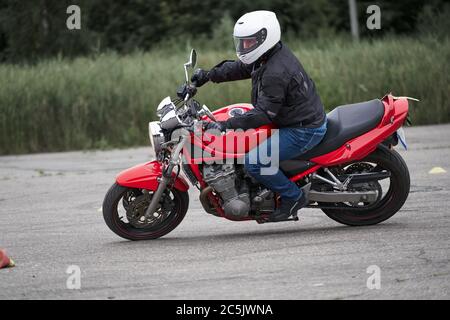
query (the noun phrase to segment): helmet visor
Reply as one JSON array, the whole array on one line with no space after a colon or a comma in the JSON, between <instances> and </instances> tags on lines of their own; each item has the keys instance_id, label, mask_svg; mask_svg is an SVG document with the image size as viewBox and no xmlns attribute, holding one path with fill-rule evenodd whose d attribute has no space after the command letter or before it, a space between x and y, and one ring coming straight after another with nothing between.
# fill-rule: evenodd
<instances>
[{"instance_id":1,"label":"helmet visor","mask_svg":"<svg viewBox=\"0 0 450 320\"><path fill-rule=\"evenodd\" d=\"M241 37L234 36L234 41L237 55L238 54L245 54L250 52L254 50L258 47L265 41L266 37L266 30L265 28L261 30L254 34L249 36Z\"/></svg>"}]
</instances>

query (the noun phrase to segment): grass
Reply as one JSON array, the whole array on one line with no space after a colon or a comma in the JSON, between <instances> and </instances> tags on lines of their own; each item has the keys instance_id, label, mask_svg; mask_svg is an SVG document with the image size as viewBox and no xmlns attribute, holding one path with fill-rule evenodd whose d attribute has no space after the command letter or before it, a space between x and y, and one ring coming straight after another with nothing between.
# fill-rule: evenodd
<instances>
[{"instance_id":1,"label":"grass","mask_svg":"<svg viewBox=\"0 0 450 320\"><path fill-rule=\"evenodd\" d=\"M0 65L0 154L13 154L35 152L134 146L148 143L147 122L155 119L155 109L160 100L169 95L174 96L178 85L184 81L183 65L190 50L184 47L176 49L156 49L148 53L139 52L125 56L109 53L71 60L60 58L44 61L34 65ZM420 39L402 38L390 38L369 42L354 43L342 40L336 40L318 45L311 42L289 41L289 45L315 81L322 99L328 110L338 105L367 100L382 96L387 92L419 98L421 102L412 104L411 113L414 124L450 123L450 39L438 40L429 37ZM208 84L201 88L196 98L214 109L228 104L250 101L250 81L245 81L218 84ZM198 49L198 67L209 68L222 60L235 58L232 48L228 50Z\"/></svg>"}]
</instances>

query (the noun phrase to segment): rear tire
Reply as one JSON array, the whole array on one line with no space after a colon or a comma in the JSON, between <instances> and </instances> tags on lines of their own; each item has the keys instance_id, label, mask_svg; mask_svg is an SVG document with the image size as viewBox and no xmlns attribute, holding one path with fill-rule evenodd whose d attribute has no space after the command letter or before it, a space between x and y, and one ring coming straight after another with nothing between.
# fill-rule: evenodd
<instances>
[{"instance_id":1,"label":"rear tire","mask_svg":"<svg viewBox=\"0 0 450 320\"><path fill-rule=\"evenodd\" d=\"M173 195L173 201L174 205L167 217L155 226L147 228L138 228L129 223L124 222L120 217L118 213L118 206L124 196L127 192L140 189L133 189L121 186L116 183L108 190L103 203L103 216L106 223L111 230L118 235L123 238L131 240L146 240L159 238L169 233L179 225L185 216L189 203L188 193L179 191L175 189L171 189L170 191Z\"/></svg>"},{"instance_id":2,"label":"rear tire","mask_svg":"<svg viewBox=\"0 0 450 320\"><path fill-rule=\"evenodd\" d=\"M355 210L335 209L321 209L325 214L332 219L342 224L354 226L374 225L387 220L400 210L409 195L410 185L410 176L407 166L405 162L398 152L387 148L381 145L377 150L365 158L360 162L372 162L380 165L391 172L390 185L386 197L377 206L366 209L363 208Z\"/></svg>"}]
</instances>

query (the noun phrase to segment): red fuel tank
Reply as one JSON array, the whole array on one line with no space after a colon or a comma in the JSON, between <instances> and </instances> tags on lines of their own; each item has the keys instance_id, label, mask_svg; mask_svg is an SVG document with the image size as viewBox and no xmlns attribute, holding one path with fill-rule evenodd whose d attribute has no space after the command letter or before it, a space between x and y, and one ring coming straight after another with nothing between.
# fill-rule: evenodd
<instances>
[{"instance_id":1,"label":"red fuel tank","mask_svg":"<svg viewBox=\"0 0 450 320\"><path fill-rule=\"evenodd\" d=\"M191 154L193 159L201 160L198 158L202 156L204 161L227 158L239 158L245 155L250 150L264 141L272 134L271 129L276 128L272 125L266 125L255 129L245 130L229 130L223 135L204 133L202 136L194 135L191 141ZM251 104L241 103L227 106L214 111L213 113L217 121L225 121L230 118L244 113L254 108ZM206 117L202 120L209 121Z\"/></svg>"}]
</instances>

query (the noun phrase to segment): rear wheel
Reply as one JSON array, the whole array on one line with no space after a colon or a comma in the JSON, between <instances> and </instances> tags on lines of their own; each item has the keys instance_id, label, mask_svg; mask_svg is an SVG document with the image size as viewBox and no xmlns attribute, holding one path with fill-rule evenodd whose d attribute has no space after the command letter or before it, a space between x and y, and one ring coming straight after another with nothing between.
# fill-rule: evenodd
<instances>
[{"instance_id":1,"label":"rear wheel","mask_svg":"<svg viewBox=\"0 0 450 320\"><path fill-rule=\"evenodd\" d=\"M103 204L103 214L105 222L112 231L123 238L131 240L142 240L155 239L166 235L179 225L183 219L188 209L189 200L187 192L182 192L175 189L167 189L161 198L160 204L156 212L149 218L145 218L145 212L150 203L153 193L146 190L129 188L121 186L115 183L109 190L105 197Z\"/></svg>"},{"instance_id":2,"label":"rear wheel","mask_svg":"<svg viewBox=\"0 0 450 320\"><path fill-rule=\"evenodd\" d=\"M358 188L374 190L378 191L378 197L376 201L372 203L335 203L336 208L323 208L322 211L330 218L340 223L351 226L374 225L386 220L398 212L405 202L408 196L410 188L410 178L408 169L406 163L396 151L380 146L377 150L362 160L345 165L344 172L348 174L381 171L386 171L390 172L390 177L386 180L367 182L368 183L352 186Z\"/></svg>"}]
</instances>

